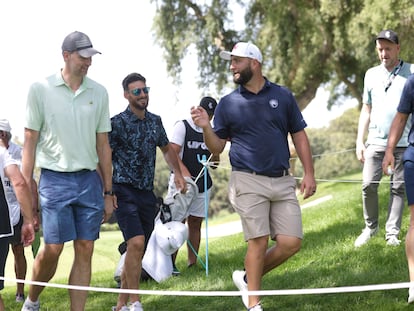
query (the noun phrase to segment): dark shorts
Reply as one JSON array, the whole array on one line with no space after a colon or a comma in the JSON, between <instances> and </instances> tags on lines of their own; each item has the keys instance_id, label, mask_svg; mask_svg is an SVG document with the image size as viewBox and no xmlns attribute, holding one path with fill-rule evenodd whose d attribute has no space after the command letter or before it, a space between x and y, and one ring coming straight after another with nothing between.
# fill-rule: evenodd
<instances>
[{"instance_id":1,"label":"dark shorts","mask_svg":"<svg viewBox=\"0 0 414 311\"><path fill-rule=\"evenodd\" d=\"M5 273L5 267L8 254L9 250L9 238L7 237L3 238L0 238L0 276L4 277ZM0 289L1 291L4 287L4 281L2 280L0 280Z\"/></svg>"},{"instance_id":2,"label":"dark shorts","mask_svg":"<svg viewBox=\"0 0 414 311\"><path fill-rule=\"evenodd\" d=\"M157 212L156 201L156 197L152 191L140 190L128 185L120 184L114 184L113 189L117 197L118 208L115 210L118 223L123 235L125 241L127 241L133 237L141 235L145 235L145 241L147 242L154 228L154 220Z\"/></svg>"},{"instance_id":3,"label":"dark shorts","mask_svg":"<svg viewBox=\"0 0 414 311\"><path fill-rule=\"evenodd\" d=\"M9 243L14 246L15 245L21 245L23 244L21 240L21 227L22 229L23 219L21 215L19 222L13 227L14 233L15 234L11 237L10 238Z\"/></svg>"},{"instance_id":4,"label":"dark shorts","mask_svg":"<svg viewBox=\"0 0 414 311\"><path fill-rule=\"evenodd\" d=\"M414 146L409 145L411 146L408 146L404 154L404 159L403 157L404 165L404 177L406 193L407 198L408 202L408 205L414 205Z\"/></svg>"},{"instance_id":5,"label":"dark shorts","mask_svg":"<svg viewBox=\"0 0 414 311\"><path fill-rule=\"evenodd\" d=\"M39 185L39 190L40 204L42 208L42 224L44 240L46 244L61 244L68 241L75 240L89 240L93 241L99 238L100 226L103 218L104 204L103 191L101 179L96 171L83 170L78 172L64 173L42 169Z\"/></svg>"}]
</instances>

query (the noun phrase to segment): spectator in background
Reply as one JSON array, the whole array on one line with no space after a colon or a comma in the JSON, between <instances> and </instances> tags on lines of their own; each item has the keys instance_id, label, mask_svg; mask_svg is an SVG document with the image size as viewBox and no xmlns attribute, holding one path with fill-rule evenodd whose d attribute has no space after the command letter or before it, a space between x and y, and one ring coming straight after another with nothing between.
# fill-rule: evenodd
<instances>
[{"instance_id":1,"label":"spectator in background","mask_svg":"<svg viewBox=\"0 0 414 311\"><path fill-rule=\"evenodd\" d=\"M5 185L4 189L8 205L10 210L10 214L14 228L14 235L10 239L10 243L14 257L14 266L16 278L19 279L24 280L26 276L27 266L23 243L21 237L21 230L23 223L23 218L21 215L19 203L10 181L6 176L4 182ZM22 147L16 144L11 141L12 136L11 131L11 127L7 119L0 119L0 136L4 146L8 151L10 155L18 164L21 168ZM32 203L33 224L35 231L39 231L38 208L37 188L34 179L32 183L33 194ZM16 302L23 302L25 297L24 294L24 283L17 283Z\"/></svg>"},{"instance_id":2,"label":"spectator in background","mask_svg":"<svg viewBox=\"0 0 414 311\"><path fill-rule=\"evenodd\" d=\"M81 32L75 31L66 36L62 43L63 68L55 74L33 84L30 88L26 108L26 119L22 165L23 174L27 182L32 179L35 163L41 168L39 187L40 204L42 208L42 227L45 246L37 255L33 264L32 281L48 282L56 272L59 258L66 242L73 241L74 258L69 278L69 285L89 286L91 278L91 261L95 242L99 237L101 223L109 219L116 203L112 190L112 167L111 152L108 139L108 133L111 129L110 122L108 96L106 89L101 85L86 76L92 61L92 56L100 52L94 49L88 36ZM40 309L39 297L44 287L30 284L29 293L21 311L36 311ZM84 310L88 291L69 289L71 310Z\"/></svg>"},{"instance_id":3,"label":"spectator in background","mask_svg":"<svg viewBox=\"0 0 414 311\"><path fill-rule=\"evenodd\" d=\"M125 77L122 83L125 98L129 103L126 110L111 118L112 130L109 136L112 150L113 170L113 184L118 203L118 207L115 213L127 247L124 265L121 277L121 289L139 289L142 266L142 260L146 246L154 227L154 220L157 212L156 205L157 201L153 189L157 146L161 149L166 161L175 174L176 187L185 193L186 183L181 173L177 155L171 147L160 117L148 111L149 95L150 88L146 85L146 79L141 74L131 73ZM117 306L112 308L116 311L123 310L139 311L143 310L139 295L122 293L118 297ZM127 308L128 297L131 305Z\"/></svg>"},{"instance_id":4,"label":"spectator in background","mask_svg":"<svg viewBox=\"0 0 414 311\"><path fill-rule=\"evenodd\" d=\"M13 222L12 215L18 213L15 209L20 209L23 220L20 235L23 246L27 246L34 242L34 234L31 195L30 190L23 177L20 171L18 162L12 158L5 147L4 138L4 131L2 131L0 138L0 223L0 276L4 276L6 261L9 249L9 240L12 236L12 232ZM6 200L6 196L4 190L7 186L5 182L6 178L12 185L19 204L18 206L13 205L9 206ZM5 306L0 294L0 311L6 311ZM0 290L4 289L4 281L0 279ZM4 125L4 120L2 120L2 125Z\"/></svg>"},{"instance_id":5,"label":"spectator in background","mask_svg":"<svg viewBox=\"0 0 414 311\"><path fill-rule=\"evenodd\" d=\"M290 155L287 138L290 133L298 155L303 165L304 175L300 188L305 200L316 192L316 186L311 151L305 130L306 124L292 93L286 88L268 81L262 74L262 55L257 46L249 42L238 42L231 52L222 51L219 56L230 61L230 70L233 75L233 81L240 86L231 93L223 97L216 108L213 129L206 111L201 107L192 107L191 112L194 123L203 129L204 140L211 153L218 154L223 151L229 139L231 143L229 154L232 170L229 183L229 199L241 219L245 239L247 243L247 250L244 262L245 271L237 270L233 272L233 281L238 289L243 292L260 290L263 276L286 261L300 250L303 235L301 211L296 195L296 181L288 172ZM259 296L242 293L242 301L247 309L253 311L263 311ZM269 238L277 242L269 248Z\"/></svg>"},{"instance_id":6,"label":"spectator in background","mask_svg":"<svg viewBox=\"0 0 414 311\"><path fill-rule=\"evenodd\" d=\"M204 154L208 160L211 154L203 140L203 132L201 128L195 125L191 117L188 119L176 122L174 128L172 136L170 140L173 149L182 161L180 161L183 176L188 176L195 180L198 187L199 194L194 200L189 207L187 221L189 233L189 242L187 242L187 248L188 256L187 265L190 267L196 264L200 244L201 234L201 227L205 214L205 191L207 191L208 201L209 201L213 184L209 171L207 169L207 190L204 188L204 165L198 161ZM217 103L215 99L211 97L203 97L200 102L200 106L206 110L210 120L212 120ZM174 174L170 175L169 191L175 191L174 180ZM219 163L219 155L213 155L209 162ZM178 276L179 272L175 265L176 253L173 257L174 267L173 274ZM212 169L217 168L213 164Z\"/></svg>"},{"instance_id":7,"label":"spectator in background","mask_svg":"<svg viewBox=\"0 0 414 311\"><path fill-rule=\"evenodd\" d=\"M397 34L391 30L382 30L375 39L377 54L381 63L367 70L364 80L363 103L359 120L356 144L356 155L363 165L363 176L362 193L363 213L365 221L365 227L354 243L355 247L359 247L368 242L371 238L378 233L379 227L378 217L379 213L378 190L379 182L382 177L382 164L391 123L396 113L396 108L399 102L404 84L408 76L414 72L414 65L403 61L399 58L400 48L400 42ZM408 128L406 128L394 151L395 162L394 173L391 177L390 190L387 218L385 226L385 239L387 245L396 246L400 244L399 236L404 205L404 193L402 157L407 145ZM367 141L364 140L368 131Z\"/></svg>"},{"instance_id":8,"label":"spectator in background","mask_svg":"<svg viewBox=\"0 0 414 311\"><path fill-rule=\"evenodd\" d=\"M410 304L414 302L414 121L413 117L414 111L414 75L410 75L405 84L397 110L397 112L393 120L389 134L387 146L382 164L383 172L388 175L392 175L396 165L395 149L404 134L409 117L411 114L411 121L408 139L409 144L404 153L403 159L405 187L410 213L410 222L405 242L409 273L410 284L408 302Z\"/></svg>"}]
</instances>

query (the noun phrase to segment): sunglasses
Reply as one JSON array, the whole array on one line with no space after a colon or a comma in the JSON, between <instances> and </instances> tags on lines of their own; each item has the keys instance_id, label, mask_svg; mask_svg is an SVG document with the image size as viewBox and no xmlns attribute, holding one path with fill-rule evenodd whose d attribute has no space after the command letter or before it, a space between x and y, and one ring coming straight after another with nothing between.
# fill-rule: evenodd
<instances>
[{"instance_id":1,"label":"sunglasses","mask_svg":"<svg viewBox=\"0 0 414 311\"><path fill-rule=\"evenodd\" d=\"M143 91L146 94L148 94L150 90L150 87L146 87L142 88L137 88L130 91L130 93L134 95L135 96L139 96Z\"/></svg>"}]
</instances>

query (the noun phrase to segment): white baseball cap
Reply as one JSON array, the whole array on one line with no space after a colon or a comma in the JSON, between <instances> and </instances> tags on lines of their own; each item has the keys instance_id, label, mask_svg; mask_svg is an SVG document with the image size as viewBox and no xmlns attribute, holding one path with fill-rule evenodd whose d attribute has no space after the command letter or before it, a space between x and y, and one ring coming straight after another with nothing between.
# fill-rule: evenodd
<instances>
[{"instance_id":1,"label":"white baseball cap","mask_svg":"<svg viewBox=\"0 0 414 311\"><path fill-rule=\"evenodd\" d=\"M160 248L166 255L170 255L176 252L184 243L188 238L188 230L186 225L180 222L176 221L171 221L164 224L161 223L156 225L154 228L154 231L157 243Z\"/></svg>"},{"instance_id":2,"label":"white baseball cap","mask_svg":"<svg viewBox=\"0 0 414 311\"><path fill-rule=\"evenodd\" d=\"M8 120L4 119L0 119L0 131L10 132L11 130L11 128Z\"/></svg>"},{"instance_id":3,"label":"white baseball cap","mask_svg":"<svg viewBox=\"0 0 414 311\"><path fill-rule=\"evenodd\" d=\"M252 43L250 42L238 42L233 48L231 52L229 51L221 51L219 55L222 59L227 60L231 60L231 56L245 57L253 59L255 59L261 63L262 63L262 55L258 47Z\"/></svg>"}]
</instances>

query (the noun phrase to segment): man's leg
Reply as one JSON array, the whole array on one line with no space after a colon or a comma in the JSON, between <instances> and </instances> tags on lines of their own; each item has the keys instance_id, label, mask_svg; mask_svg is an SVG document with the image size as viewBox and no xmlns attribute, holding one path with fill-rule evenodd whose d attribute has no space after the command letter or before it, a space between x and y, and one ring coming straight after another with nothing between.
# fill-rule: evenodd
<instances>
[{"instance_id":1,"label":"man's leg","mask_svg":"<svg viewBox=\"0 0 414 311\"><path fill-rule=\"evenodd\" d=\"M5 306L2 298L0 294L0 311L5 311Z\"/></svg>"},{"instance_id":2,"label":"man's leg","mask_svg":"<svg viewBox=\"0 0 414 311\"><path fill-rule=\"evenodd\" d=\"M145 239L144 235L140 235L132 238L127 241L127 249L124 266L122 275L121 289L139 289L140 279L142 267L142 259L144 254L145 244ZM125 295L120 294L118 298L117 309L118 310L124 305L126 304ZM137 294L129 294L130 302L133 303L140 300L139 295Z\"/></svg>"},{"instance_id":3,"label":"man's leg","mask_svg":"<svg viewBox=\"0 0 414 311\"><path fill-rule=\"evenodd\" d=\"M33 281L48 282L52 278L56 271L57 266L59 257L63 249L63 244L45 244L44 248L38 253L33 263L32 278ZM29 290L29 299L34 302L38 301L39 296L44 288L43 286L34 285L30 285Z\"/></svg>"},{"instance_id":4,"label":"man's leg","mask_svg":"<svg viewBox=\"0 0 414 311\"><path fill-rule=\"evenodd\" d=\"M261 286L261 279L263 274L264 268L264 264L266 255L266 251L268 244L268 236L261 237L248 240L247 250L244 264L246 272L248 291L255 291L260 290ZM254 295L256 296L249 296L249 307L256 305L260 300L260 296Z\"/></svg>"},{"instance_id":5,"label":"man's leg","mask_svg":"<svg viewBox=\"0 0 414 311\"><path fill-rule=\"evenodd\" d=\"M301 242L300 238L281 235L276 236L276 245L268 249L267 250L268 242L268 237L266 236L248 240L248 246L245 261L245 266L247 278L248 291L256 291L261 289L261 280L263 275L277 267L299 251L301 246ZM254 306L260 302L260 296L249 296L249 307Z\"/></svg>"},{"instance_id":6,"label":"man's leg","mask_svg":"<svg viewBox=\"0 0 414 311\"><path fill-rule=\"evenodd\" d=\"M406 237L406 254L408 265L410 282L414 282L414 204L409 206L410 212L410 221L408 231Z\"/></svg>"},{"instance_id":7,"label":"man's leg","mask_svg":"<svg viewBox=\"0 0 414 311\"><path fill-rule=\"evenodd\" d=\"M403 152L405 148L397 148L394 154L395 158L395 162L394 173L391 177L392 182L390 185L390 195L388 208L388 212L386 224L386 240L394 236L397 238L400 231L402 219L403 211L405 204L405 194L404 173L404 169L402 160L403 156Z\"/></svg>"},{"instance_id":8,"label":"man's leg","mask_svg":"<svg viewBox=\"0 0 414 311\"><path fill-rule=\"evenodd\" d=\"M275 268L282 264L288 259L298 252L301 247L301 239L295 237L283 235L278 235L276 238L276 244L267 250L264 263L263 271L263 275L264 275Z\"/></svg>"},{"instance_id":9,"label":"man's leg","mask_svg":"<svg viewBox=\"0 0 414 311\"><path fill-rule=\"evenodd\" d=\"M384 154L384 147L371 145L367 147L365 154L365 160L363 170L362 197L363 211L365 226L362 232L354 242L354 247L359 247L367 243L378 231L378 218L379 214L378 191L378 183L382 176L382 161Z\"/></svg>"},{"instance_id":10,"label":"man's leg","mask_svg":"<svg viewBox=\"0 0 414 311\"><path fill-rule=\"evenodd\" d=\"M94 241L86 240L73 240L74 250L74 260L70 274L69 279L69 285L89 286L91 278L91 262L94 246ZM79 290L69 290L70 297L71 303L71 311L84 310L88 293L87 291Z\"/></svg>"},{"instance_id":11,"label":"man's leg","mask_svg":"<svg viewBox=\"0 0 414 311\"><path fill-rule=\"evenodd\" d=\"M201 228L202 222L204 218L190 215L187 219L188 226L189 232L189 240L193 249L188 245L187 244L188 256L188 263L187 261L188 266L194 265L197 261L197 257L199 250L201 235Z\"/></svg>"},{"instance_id":12,"label":"man's leg","mask_svg":"<svg viewBox=\"0 0 414 311\"><path fill-rule=\"evenodd\" d=\"M379 213L378 208L378 183L382 176L382 161L384 153L382 150L377 150L377 147L373 146L368 146L365 155L365 160L363 170L362 198L363 207L363 211L366 227L371 229L375 229L378 225L378 217Z\"/></svg>"},{"instance_id":13,"label":"man's leg","mask_svg":"<svg viewBox=\"0 0 414 311\"><path fill-rule=\"evenodd\" d=\"M407 263L408 263L409 275L410 282L408 302L410 304L414 302L414 204L409 206L410 212L410 221L408 231L406 236L406 240L405 244Z\"/></svg>"},{"instance_id":14,"label":"man's leg","mask_svg":"<svg viewBox=\"0 0 414 311\"><path fill-rule=\"evenodd\" d=\"M24 280L26 276L27 268L27 263L24 251L24 248L22 244L12 244L12 249L14 256L14 266L16 278L19 279ZM24 292L24 283L17 283L17 289L16 294L22 296L23 298Z\"/></svg>"},{"instance_id":15,"label":"man's leg","mask_svg":"<svg viewBox=\"0 0 414 311\"><path fill-rule=\"evenodd\" d=\"M5 274L5 270L6 262L9 250L9 239L7 238L0 238L0 276L4 276ZM1 295L0 296L0 311L5 311L5 307ZM4 281L0 279L0 291L3 290L4 286Z\"/></svg>"}]
</instances>

